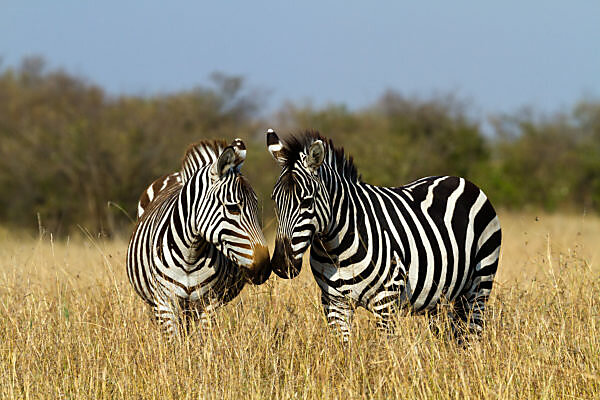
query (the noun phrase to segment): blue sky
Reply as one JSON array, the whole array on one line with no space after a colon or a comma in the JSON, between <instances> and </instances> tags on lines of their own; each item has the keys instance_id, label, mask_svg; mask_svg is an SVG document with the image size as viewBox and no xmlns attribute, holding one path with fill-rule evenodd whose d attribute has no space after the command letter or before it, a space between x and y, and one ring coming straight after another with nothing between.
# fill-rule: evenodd
<instances>
[{"instance_id":1,"label":"blue sky","mask_svg":"<svg viewBox=\"0 0 600 400\"><path fill-rule=\"evenodd\" d=\"M277 109L285 99L297 102L311 101L318 106L331 102L343 103L354 109L373 103L387 88L426 98L436 94L453 94L472 103L474 111L482 116L488 113L511 112L527 104L542 112L551 112L567 108L583 97L598 99L600 95L600 1L504 1L500 2L462 1L403 2L397 1L253 1L249 2L153 1L37 1L0 1L0 54L4 66L16 66L25 55L43 55L50 68L60 67L100 85L112 94L126 93L144 95L188 89L198 85L209 85L209 75L215 71L245 76L248 86L268 90L266 109Z\"/></svg>"}]
</instances>

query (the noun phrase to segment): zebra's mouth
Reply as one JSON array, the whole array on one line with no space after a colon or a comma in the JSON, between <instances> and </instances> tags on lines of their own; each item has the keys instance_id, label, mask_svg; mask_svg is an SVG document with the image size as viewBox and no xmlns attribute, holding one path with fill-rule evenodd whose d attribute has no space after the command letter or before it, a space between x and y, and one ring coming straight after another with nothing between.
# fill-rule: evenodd
<instances>
[{"instance_id":1,"label":"zebra's mouth","mask_svg":"<svg viewBox=\"0 0 600 400\"><path fill-rule=\"evenodd\" d=\"M276 275L285 279L292 279L299 275L302 265L302 257L294 259L290 238L280 239L279 237L276 241L274 253L271 259L271 264Z\"/></svg>"},{"instance_id":2,"label":"zebra's mouth","mask_svg":"<svg viewBox=\"0 0 600 400\"><path fill-rule=\"evenodd\" d=\"M269 277L271 273L271 265L269 257L269 253L267 247L261 245L257 245L257 246L253 248L254 260L252 264L244 269L244 273L252 284L259 285L265 282Z\"/></svg>"}]
</instances>

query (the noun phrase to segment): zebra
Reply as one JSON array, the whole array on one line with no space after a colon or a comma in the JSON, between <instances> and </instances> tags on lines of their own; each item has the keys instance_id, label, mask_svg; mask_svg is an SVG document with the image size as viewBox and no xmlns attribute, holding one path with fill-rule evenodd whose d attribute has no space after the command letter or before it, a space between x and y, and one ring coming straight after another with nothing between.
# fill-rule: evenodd
<instances>
[{"instance_id":1,"label":"zebra","mask_svg":"<svg viewBox=\"0 0 600 400\"><path fill-rule=\"evenodd\" d=\"M444 176L425 177L401 187L379 187L362 182L351 157L316 131L308 131L280 140L274 130L268 129L266 137L268 150L282 169L271 194L279 223L271 263L275 275L287 279L295 278L301 271L303 255L310 245L310 264L314 278L321 290L321 301L328 325L340 329L344 342L349 340L354 309L361 306L375 314L378 327L389 332L392 313L400 308L410 313L436 315L442 300L453 303L453 310L449 314L453 335L458 342L480 334L483 328L483 314L493 283L498 264L501 240L501 231L498 217L486 195L474 184L460 177Z\"/></svg>"},{"instance_id":2,"label":"zebra","mask_svg":"<svg viewBox=\"0 0 600 400\"><path fill-rule=\"evenodd\" d=\"M189 320L196 319L204 326L208 325L211 311L236 297L248 281L257 285L267 281L271 271L266 242L258 221L257 196L240 171L246 156L246 147L240 139L235 139L229 147L223 140L201 141L190 146L184 156L181 171L161 177L154 182L142 193L138 206L138 220L131 237L127 253L127 271L129 280L137 294L153 308L156 319L171 339L179 337L180 327L189 328Z\"/></svg>"}]
</instances>

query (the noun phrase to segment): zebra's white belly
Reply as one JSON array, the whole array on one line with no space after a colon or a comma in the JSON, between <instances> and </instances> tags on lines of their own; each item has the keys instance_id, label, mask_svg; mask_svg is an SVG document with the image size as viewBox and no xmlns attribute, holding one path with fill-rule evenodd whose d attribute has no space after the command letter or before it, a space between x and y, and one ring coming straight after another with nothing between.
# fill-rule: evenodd
<instances>
[{"instance_id":1,"label":"zebra's white belly","mask_svg":"<svg viewBox=\"0 0 600 400\"><path fill-rule=\"evenodd\" d=\"M425 290L418 297L414 298L414 289L417 285L420 273L426 276L426 284L431 285L433 268L447 268L448 259L444 256L441 261L441 265L434 265L420 264L416 257L408 268L401 264L396 254L385 256L378 264L373 264L375 260L365 259L358 263L345 267L340 267L333 263L322 263L311 257L311 266L316 281L323 292L333 296L342 296L350 299L369 309L370 301L379 297L384 292L390 294L391 290L395 290L398 297L398 306L407 307L413 309L428 310L435 307L445 293L441 289L433 291L432 297L426 302L426 298L430 291ZM366 279L355 280L359 275L369 269L372 270ZM361 297L361 295L367 286L371 286ZM452 291L452 284L446 292ZM439 282L441 286L445 282ZM334 257L333 261L338 262ZM425 268L425 273L421 272Z\"/></svg>"},{"instance_id":2,"label":"zebra's white belly","mask_svg":"<svg viewBox=\"0 0 600 400\"><path fill-rule=\"evenodd\" d=\"M172 296L194 302L209 300L207 296L212 293L220 292L214 289L219 285L224 284L228 276L217 277L215 280L214 276L218 274L218 272L214 265L203 265L202 267L191 272L185 269L177 267L173 267L166 269L162 269L163 276L158 276L157 278L163 290ZM232 290L236 286L232 284Z\"/></svg>"},{"instance_id":3,"label":"zebra's white belly","mask_svg":"<svg viewBox=\"0 0 600 400\"><path fill-rule=\"evenodd\" d=\"M311 258L311 267L316 280L321 289L325 292L333 296L341 296L349 298L359 303L361 295L369 285L373 286L365 293L363 303L381 290L385 290L384 285L388 282L397 278L397 274L392 270L389 261L385 274L381 274L382 268L379 267L371 268L374 261L366 259L360 262L344 267L338 267L338 265L331 263L323 263L319 262L315 259ZM369 274L367 278L358 280L354 279L365 272ZM333 284L331 284L320 278L321 276ZM364 304L366 308L368 304Z\"/></svg>"}]
</instances>

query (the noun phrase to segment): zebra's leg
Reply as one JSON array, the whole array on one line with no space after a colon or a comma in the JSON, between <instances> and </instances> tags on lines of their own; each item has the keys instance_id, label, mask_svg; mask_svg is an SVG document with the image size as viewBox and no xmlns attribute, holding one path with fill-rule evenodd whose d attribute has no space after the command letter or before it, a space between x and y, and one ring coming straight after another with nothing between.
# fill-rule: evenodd
<instances>
[{"instance_id":1,"label":"zebra's leg","mask_svg":"<svg viewBox=\"0 0 600 400\"><path fill-rule=\"evenodd\" d=\"M481 285L480 279L475 279L468 289L455 300L453 310L449 314L452 325L453 335L460 344L470 339L479 337L483 331L485 307L490 293L491 285Z\"/></svg>"},{"instance_id":2,"label":"zebra's leg","mask_svg":"<svg viewBox=\"0 0 600 400\"><path fill-rule=\"evenodd\" d=\"M211 328L212 324L213 317L213 313L206 310L203 310L199 315L198 319L199 321L200 326L203 331L205 330L209 330Z\"/></svg>"},{"instance_id":3,"label":"zebra's leg","mask_svg":"<svg viewBox=\"0 0 600 400\"><path fill-rule=\"evenodd\" d=\"M210 330L212 327L215 314L214 315L215 308L217 308L222 304L212 302L205 304L201 304L196 310L196 318L199 324L200 330L202 332Z\"/></svg>"},{"instance_id":4,"label":"zebra's leg","mask_svg":"<svg viewBox=\"0 0 600 400\"><path fill-rule=\"evenodd\" d=\"M487 227L478 239L480 246L477 250L475 258L475 264L472 270L472 276L455 302L454 313L454 321L461 324L453 324L454 328L455 334L459 342L463 341L472 337L477 337L481 335L484 325L484 317L485 307L489 297L493 285L493 281L497 270L500 252L501 235L499 223L496 216L489 223Z\"/></svg>"},{"instance_id":5,"label":"zebra's leg","mask_svg":"<svg viewBox=\"0 0 600 400\"><path fill-rule=\"evenodd\" d=\"M340 296L332 296L322 291L321 299L324 312L329 326L340 331L342 335L343 342L347 343L349 340L351 330L351 326L354 312L350 300Z\"/></svg>"},{"instance_id":6,"label":"zebra's leg","mask_svg":"<svg viewBox=\"0 0 600 400\"><path fill-rule=\"evenodd\" d=\"M428 325L429 329L434 336L448 340L452 340L454 337L454 323L459 323L455 318L454 313L451 311L454 306L453 302L448 301L445 297L442 297L435 306L425 312L428 319Z\"/></svg>"},{"instance_id":7,"label":"zebra's leg","mask_svg":"<svg viewBox=\"0 0 600 400\"><path fill-rule=\"evenodd\" d=\"M392 323L392 318L394 314L398 314L401 310L407 310L410 306L409 294L410 290L410 285L407 281L406 270L402 263L398 255L395 251L391 258L390 267L391 273L388 279L384 284L382 289L370 299L369 304L367 308L373 312L377 319L377 326L379 330L385 332L390 338L394 333L394 327Z\"/></svg>"},{"instance_id":8,"label":"zebra's leg","mask_svg":"<svg viewBox=\"0 0 600 400\"><path fill-rule=\"evenodd\" d=\"M189 324L188 334L192 329L192 322L194 325L195 334L202 335L208 332L212 329L215 314L214 311L223 304L218 300L206 301L199 301L191 303L187 313Z\"/></svg>"},{"instance_id":9,"label":"zebra's leg","mask_svg":"<svg viewBox=\"0 0 600 400\"><path fill-rule=\"evenodd\" d=\"M441 334L442 330L440 326L441 322L440 320L440 316L439 307L436 306L436 307L430 310L428 310L426 315L428 319L428 325L429 329L432 333L435 336L439 336Z\"/></svg>"},{"instance_id":10,"label":"zebra's leg","mask_svg":"<svg viewBox=\"0 0 600 400\"><path fill-rule=\"evenodd\" d=\"M393 315L398 312L399 305L398 300L398 293L382 292L376 296L373 302L369 305L369 309L373 312L377 320L377 328L381 331L387 333L388 336L392 336L394 332L394 328L392 322Z\"/></svg>"},{"instance_id":11,"label":"zebra's leg","mask_svg":"<svg viewBox=\"0 0 600 400\"><path fill-rule=\"evenodd\" d=\"M391 322L391 318L392 312L390 307L385 309L379 310L375 312L377 319L376 325L379 330L388 334L389 335L393 335L393 328Z\"/></svg>"},{"instance_id":12,"label":"zebra's leg","mask_svg":"<svg viewBox=\"0 0 600 400\"><path fill-rule=\"evenodd\" d=\"M175 304L167 299L158 299L154 307L154 311L155 317L161 328L171 342L180 338L180 323L179 310Z\"/></svg>"}]
</instances>

